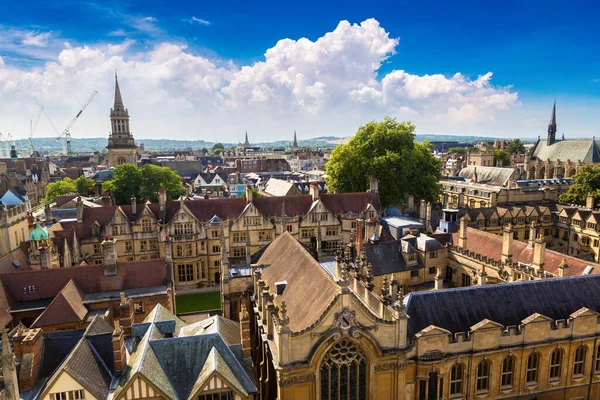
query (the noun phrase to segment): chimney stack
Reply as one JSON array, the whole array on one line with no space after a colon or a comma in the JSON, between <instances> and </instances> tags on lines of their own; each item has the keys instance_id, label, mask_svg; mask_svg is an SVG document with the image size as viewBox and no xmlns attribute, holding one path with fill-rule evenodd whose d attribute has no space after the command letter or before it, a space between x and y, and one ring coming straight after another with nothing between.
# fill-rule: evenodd
<instances>
[{"instance_id":1,"label":"chimney stack","mask_svg":"<svg viewBox=\"0 0 600 400\"><path fill-rule=\"evenodd\" d=\"M558 276L560 277L564 277L568 276L569 267L567 263L566 262L565 258L563 258L558 268Z\"/></svg>"},{"instance_id":2,"label":"chimney stack","mask_svg":"<svg viewBox=\"0 0 600 400\"><path fill-rule=\"evenodd\" d=\"M25 160L17 160L15 163L15 170L17 174L24 175L26 174L26 165Z\"/></svg>"},{"instance_id":3,"label":"chimney stack","mask_svg":"<svg viewBox=\"0 0 600 400\"><path fill-rule=\"evenodd\" d=\"M529 234L528 245L529 248L533 248L535 243L535 240L537 236L537 225L535 221L533 221L530 226L530 230Z\"/></svg>"},{"instance_id":4,"label":"chimney stack","mask_svg":"<svg viewBox=\"0 0 600 400\"><path fill-rule=\"evenodd\" d=\"M426 211L427 205L425 200L423 198L420 202L419 212L420 216L420 221L424 226L426 222Z\"/></svg>"},{"instance_id":5,"label":"chimney stack","mask_svg":"<svg viewBox=\"0 0 600 400\"><path fill-rule=\"evenodd\" d=\"M253 194L251 185L247 184L245 189L246 201L247 204L251 203L253 200Z\"/></svg>"},{"instance_id":6,"label":"chimney stack","mask_svg":"<svg viewBox=\"0 0 600 400\"><path fill-rule=\"evenodd\" d=\"M249 315L247 311L245 296L241 300L241 310L239 314L240 326L241 333L242 355L244 359L251 357L251 341L250 322Z\"/></svg>"},{"instance_id":7,"label":"chimney stack","mask_svg":"<svg viewBox=\"0 0 600 400\"><path fill-rule=\"evenodd\" d=\"M19 383L17 373L15 355L8 337L8 333L7 329L2 329L2 365L4 389L3 390L3 399L10 400L16 400L20 399L19 390Z\"/></svg>"},{"instance_id":8,"label":"chimney stack","mask_svg":"<svg viewBox=\"0 0 600 400\"><path fill-rule=\"evenodd\" d=\"M310 182L310 194L312 198L313 201L316 201L318 198L319 200L319 190L318 185L316 182L312 182L311 184Z\"/></svg>"},{"instance_id":9,"label":"chimney stack","mask_svg":"<svg viewBox=\"0 0 600 400\"><path fill-rule=\"evenodd\" d=\"M483 264L479 275L479 285L482 286L487 284L487 272L485 271L485 267Z\"/></svg>"},{"instance_id":10,"label":"chimney stack","mask_svg":"<svg viewBox=\"0 0 600 400\"><path fill-rule=\"evenodd\" d=\"M109 236L105 236L102 242L103 259L104 267L104 276L112 276L117 275L117 266L116 243L116 239Z\"/></svg>"},{"instance_id":11,"label":"chimney stack","mask_svg":"<svg viewBox=\"0 0 600 400\"><path fill-rule=\"evenodd\" d=\"M458 246L464 248L466 248L467 244L467 228L470 217L466 213L460 220L459 237Z\"/></svg>"},{"instance_id":12,"label":"chimney stack","mask_svg":"<svg viewBox=\"0 0 600 400\"><path fill-rule=\"evenodd\" d=\"M82 223L83 221L83 203L81 197L78 196L76 202L76 207L77 223Z\"/></svg>"},{"instance_id":13,"label":"chimney stack","mask_svg":"<svg viewBox=\"0 0 600 400\"><path fill-rule=\"evenodd\" d=\"M164 218L166 214L166 203L167 199L166 190L163 186L159 190L159 214L160 218L164 220Z\"/></svg>"},{"instance_id":14,"label":"chimney stack","mask_svg":"<svg viewBox=\"0 0 600 400\"><path fill-rule=\"evenodd\" d=\"M414 196L412 195L411 194L408 198L408 204L407 208L409 212L410 211L414 210L415 206L414 200Z\"/></svg>"},{"instance_id":15,"label":"chimney stack","mask_svg":"<svg viewBox=\"0 0 600 400\"><path fill-rule=\"evenodd\" d=\"M0 175L7 175L8 171L6 162L0 162Z\"/></svg>"},{"instance_id":16,"label":"chimney stack","mask_svg":"<svg viewBox=\"0 0 600 400\"><path fill-rule=\"evenodd\" d=\"M51 209L49 204L46 204L44 207L45 220L46 226L47 227L53 222L52 213Z\"/></svg>"},{"instance_id":17,"label":"chimney stack","mask_svg":"<svg viewBox=\"0 0 600 400\"><path fill-rule=\"evenodd\" d=\"M594 209L595 203L595 199L593 194L591 193L587 195L586 200L586 207L591 210L592 209Z\"/></svg>"},{"instance_id":18,"label":"chimney stack","mask_svg":"<svg viewBox=\"0 0 600 400\"><path fill-rule=\"evenodd\" d=\"M26 329L18 329L13 338L13 346L15 355L17 359L21 359L21 368L19 384L21 391L27 391L32 389L38 380L39 373L41 366L41 361L43 342L42 329ZM23 369L27 364L27 370L25 374ZM22 362L26 360L29 362Z\"/></svg>"},{"instance_id":19,"label":"chimney stack","mask_svg":"<svg viewBox=\"0 0 600 400\"><path fill-rule=\"evenodd\" d=\"M119 324L119 320L115 319L114 324L115 328L112 335L112 346L113 350L114 370L117 376L125 369L126 365L126 353L124 343L124 333Z\"/></svg>"},{"instance_id":20,"label":"chimney stack","mask_svg":"<svg viewBox=\"0 0 600 400\"><path fill-rule=\"evenodd\" d=\"M440 268L436 268L436 274L434 280L434 288L435 290L439 290L443 289L443 277Z\"/></svg>"},{"instance_id":21,"label":"chimney stack","mask_svg":"<svg viewBox=\"0 0 600 400\"><path fill-rule=\"evenodd\" d=\"M539 234L535 241L534 245L533 260L532 265L536 271L543 270L545 261L545 257L546 243L541 234Z\"/></svg>"},{"instance_id":22,"label":"chimney stack","mask_svg":"<svg viewBox=\"0 0 600 400\"><path fill-rule=\"evenodd\" d=\"M135 195L132 195L131 198L131 204L132 214L134 217L137 213L137 204Z\"/></svg>"},{"instance_id":23,"label":"chimney stack","mask_svg":"<svg viewBox=\"0 0 600 400\"><path fill-rule=\"evenodd\" d=\"M512 225L509 223L504 227L503 232L503 238L502 255L501 260L503 264L510 264L512 261L512 250L513 232Z\"/></svg>"},{"instance_id":24,"label":"chimney stack","mask_svg":"<svg viewBox=\"0 0 600 400\"><path fill-rule=\"evenodd\" d=\"M370 185L369 192L374 193L378 193L378 182L377 178L374 177L370 177Z\"/></svg>"},{"instance_id":25,"label":"chimney stack","mask_svg":"<svg viewBox=\"0 0 600 400\"><path fill-rule=\"evenodd\" d=\"M131 335L132 329L133 320L133 316L134 312L131 299L127 298L124 292L120 292L119 317L119 324L125 335Z\"/></svg>"}]
</instances>

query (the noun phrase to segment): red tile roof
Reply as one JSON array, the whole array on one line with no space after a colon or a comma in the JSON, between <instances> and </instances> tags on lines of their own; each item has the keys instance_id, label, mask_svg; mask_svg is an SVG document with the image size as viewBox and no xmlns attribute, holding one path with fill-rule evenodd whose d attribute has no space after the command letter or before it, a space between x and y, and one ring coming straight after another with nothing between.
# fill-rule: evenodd
<instances>
[{"instance_id":1,"label":"red tile roof","mask_svg":"<svg viewBox=\"0 0 600 400\"><path fill-rule=\"evenodd\" d=\"M492 233L472 228L467 228L467 249L496 260L501 260L503 237ZM578 276L582 274L587 266L590 265L594 267L592 273L600 273L600 264L584 260L551 250L546 249L545 254L545 262L544 269L553 274L558 275L558 268L564 258L569 267L567 276ZM529 264L533 263L533 248L527 247L527 243L513 240L512 251L512 256L513 262L519 262ZM459 236L459 231L452 234L454 244L458 244Z\"/></svg>"},{"instance_id":2,"label":"red tile roof","mask_svg":"<svg viewBox=\"0 0 600 400\"><path fill-rule=\"evenodd\" d=\"M372 204L376 210L381 210L382 206L380 202L378 194L369 192L359 192L357 193L348 193L326 194L321 195L320 199L327 209L335 214L341 214L349 212L358 213L363 212L368 204Z\"/></svg>"},{"instance_id":3,"label":"red tile roof","mask_svg":"<svg viewBox=\"0 0 600 400\"><path fill-rule=\"evenodd\" d=\"M87 314L88 310L82 303L85 293L84 294L73 279L71 279L52 301L40 316L32 324L31 328L38 328L46 326L53 325L76 322L82 321Z\"/></svg>"}]
</instances>

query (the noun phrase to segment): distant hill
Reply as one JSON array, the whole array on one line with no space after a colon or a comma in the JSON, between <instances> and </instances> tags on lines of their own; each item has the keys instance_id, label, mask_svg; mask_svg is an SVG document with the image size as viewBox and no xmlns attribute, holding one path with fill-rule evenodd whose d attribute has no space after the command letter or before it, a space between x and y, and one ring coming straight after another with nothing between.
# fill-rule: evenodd
<instances>
[{"instance_id":1,"label":"distant hill","mask_svg":"<svg viewBox=\"0 0 600 400\"><path fill-rule=\"evenodd\" d=\"M210 149L215 143L202 140L147 139L136 139L137 144L144 144L146 150L153 151L169 151L187 149L199 150L203 148ZM107 138L73 138L71 143L74 153L83 152L105 151L107 143ZM333 148L340 144L347 143L350 137L342 138L331 136L322 136L298 141L300 147L327 148ZM432 141L456 141L466 143L471 143L482 140L496 140L494 138L479 136L471 136L424 134L416 134L416 140L419 141L427 140ZM61 154L63 145L54 138L33 138L35 148L43 154ZM280 147L289 148L292 143L289 139L269 142L252 142L253 145L272 149ZM27 152L29 144L27 139L18 139L15 143L18 152L23 153ZM225 147L237 146L237 143L223 143ZM521 139L527 142L534 142L536 139Z\"/></svg>"}]
</instances>

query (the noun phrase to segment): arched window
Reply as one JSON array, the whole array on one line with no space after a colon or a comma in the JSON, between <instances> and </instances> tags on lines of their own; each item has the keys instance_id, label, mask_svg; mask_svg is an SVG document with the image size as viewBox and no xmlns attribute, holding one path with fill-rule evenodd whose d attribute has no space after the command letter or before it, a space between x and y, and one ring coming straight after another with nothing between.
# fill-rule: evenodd
<instances>
[{"instance_id":1,"label":"arched window","mask_svg":"<svg viewBox=\"0 0 600 400\"><path fill-rule=\"evenodd\" d=\"M463 371L464 369L462 364L458 363L452 367L450 377L450 395L463 394Z\"/></svg>"},{"instance_id":2,"label":"arched window","mask_svg":"<svg viewBox=\"0 0 600 400\"><path fill-rule=\"evenodd\" d=\"M489 382L490 364L490 360L484 359L479 363L477 367L476 388L476 392L484 392L489 390Z\"/></svg>"},{"instance_id":3,"label":"arched window","mask_svg":"<svg viewBox=\"0 0 600 400\"><path fill-rule=\"evenodd\" d=\"M598 346L596 355L595 368L595 372L596 374L600 374L600 346Z\"/></svg>"},{"instance_id":4,"label":"arched window","mask_svg":"<svg viewBox=\"0 0 600 400\"><path fill-rule=\"evenodd\" d=\"M583 345L581 345L576 349L573 367L573 375L583 375L584 373L585 361L587 351L587 347Z\"/></svg>"},{"instance_id":5,"label":"arched window","mask_svg":"<svg viewBox=\"0 0 600 400\"><path fill-rule=\"evenodd\" d=\"M539 359L539 355L537 352L533 352L527 359L526 378L526 383L537 383L538 379Z\"/></svg>"},{"instance_id":6,"label":"arched window","mask_svg":"<svg viewBox=\"0 0 600 400\"><path fill-rule=\"evenodd\" d=\"M514 356L509 355L502 361L501 382L501 387L509 387L513 386L514 364Z\"/></svg>"},{"instance_id":7,"label":"arched window","mask_svg":"<svg viewBox=\"0 0 600 400\"><path fill-rule=\"evenodd\" d=\"M365 355L353 342L344 339L336 343L332 347L325 356L320 367L321 400L346 399L366 399L367 393L367 364Z\"/></svg>"},{"instance_id":8,"label":"arched window","mask_svg":"<svg viewBox=\"0 0 600 400\"><path fill-rule=\"evenodd\" d=\"M560 348L556 348L551 354L550 364L549 377L550 380L560 380L561 376L562 362L562 351Z\"/></svg>"}]
</instances>

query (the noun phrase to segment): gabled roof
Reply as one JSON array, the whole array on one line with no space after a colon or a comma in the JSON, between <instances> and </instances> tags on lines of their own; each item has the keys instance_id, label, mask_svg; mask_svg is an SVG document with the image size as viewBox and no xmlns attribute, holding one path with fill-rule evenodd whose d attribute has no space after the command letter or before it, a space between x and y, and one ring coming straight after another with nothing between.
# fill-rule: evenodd
<instances>
[{"instance_id":1,"label":"gabled roof","mask_svg":"<svg viewBox=\"0 0 600 400\"><path fill-rule=\"evenodd\" d=\"M233 387L235 391L245 397L247 397L248 393L245 389L235 377L234 373L218 351L213 347L210 352L198 377L188 397L190 400L198 396L198 391L208 384L209 380L215 375L219 376L222 379L229 385Z\"/></svg>"},{"instance_id":2,"label":"gabled roof","mask_svg":"<svg viewBox=\"0 0 600 400\"><path fill-rule=\"evenodd\" d=\"M600 152L597 145L593 139L572 139L568 140L555 141L552 145L548 146L547 141L538 141L532 155L533 159L556 161L558 160L576 162L600 162Z\"/></svg>"},{"instance_id":3,"label":"gabled roof","mask_svg":"<svg viewBox=\"0 0 600 400\"><path fill-rule=\"evenodd\" d=\"M297 193L296 187L294 182L290 182L283 180L275 178L270 178L267 182L263 191L267 194L271 196L283 196L292 195Z\"/></svg>"},{"instance_id":4,"label":"gabled roof","mask_svg":"<svg viewBox=\"0 0 600 400\"><path fill-rule=\"evenodd\" d=\"M386 275L392 273L404 271L407 269L407 265L402 255L402 245L397 241L391 241L389 242L383 242L375 244L371 243L366 243L364 247L366 252L367 260L372 265L372 272L374 276ZM414 251L406 240L401 242L407 248L408 252Z\"/></svg>"},{"instance_id":5,"label":"gabled roof","mask_svg":"<svg viewBox=\"0 0 600 400\"><path fill-rule=\"evenodd\" d=\"M257 263L264 265L262 278L269 286L274 288L276 282L287 281L286 288L282 295L278 295L275 300L278 305L285 301L289 318L289 327L294 332L301 331L317 321L337 295L335 284L331 277L289 232L284 232L269 245ZM308 304L305 299L311 299Z\"/></svg>"},{"instance_id":6,"label":"gabled roof","mask_svg":"<svg viewBox=\"0 0 600 400\"><path fill-rule=\"evenodd\" d=\"M476 183L483 183L496 186L507 186L509 179L518 179L518 173L516 169L507 167L472 166L467 166L460 171L458 176L463 177L466 179L470 179L475 180L475 175L477 176Z\"/></svg>"},{"instance_id":7,"label":"gabled roof","mask_svg":"<svg viewBox=\"0 0 600 400\"><path fill-rule=\"evenodd\" d=\"M59 293L54 298L50 304L34 322L31 327L34 328L40 328L45 326L77 322L83 321L89 310L82 304L84 294L72 278Z\"/></svg>"},{"instance_id":8,"label":"gabled roof","mask_svg":"<svg viewBox=\"0 0 600 400\"><path fill-rule=\"evenodd\" d=\"M519 325L532 314L539 313L554 320L568 319L571 314L584 307L594 310L600 310L600 296L596 296L600 289L600 274L581 277L558 278L493 285L487 285L435 291L413 292L408 295L406 312L409 316L408 325L408 334L413 335L432 324L453 333L470 331L471 327L486 319L491 320L504 326Z\"/></svg>"},{"instance_id":9,"label":"gabled roof","mask_svg":"<svg viewBox=\"0 0 600 400\"><path fill-rule=\"evenodd\" d=\"M181 337L191 336L214 333L219 334L224 341L229 346L241 344L240 329L239 323L222 317L218 315L216 315L203 320L183 327L179 332L178 336Z\"/></svg>"},{"instance_id":10,"label":"gabled roof","mask_svg":"<svg viewBox=\"0 0 600 400\"><path fill-rule=\"evenodd\" d=\"M350 212L358 214L364 212L368 204L372 204L378 212L383 209L378 194L369 192L358 192L356 193L321 194L319 198L329 211L335 214L344 214Z\"/></svg>"}]
</instances>

